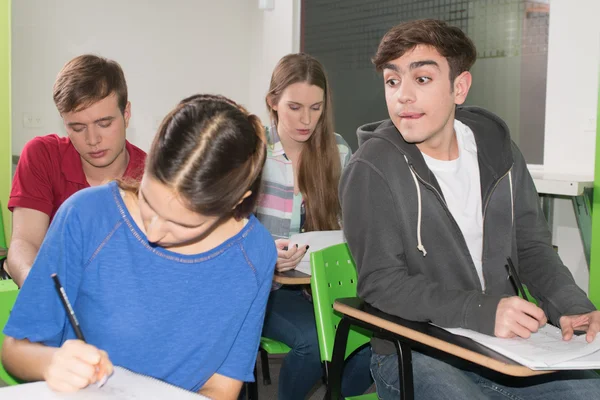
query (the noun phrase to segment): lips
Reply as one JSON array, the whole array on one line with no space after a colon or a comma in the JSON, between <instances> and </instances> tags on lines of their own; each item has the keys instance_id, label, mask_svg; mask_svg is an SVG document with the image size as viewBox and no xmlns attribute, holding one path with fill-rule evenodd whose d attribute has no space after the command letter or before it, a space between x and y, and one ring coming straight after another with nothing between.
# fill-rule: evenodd
<instances>
[{"instance_id":1,"label":"lips","mask_svg":"<svg viewBox=\"0 0 600 400\"><path fill-rule=\"evenodd\" d=\"M90 153L88 153L90 157L95 158L101 158L106 154L107 150L103 150L101 151Z\"/></svg>"},{"instance_id":2,"label":"lips","mask_svg":"<svg viewBox=\"0 0 600 400\"><path fill-rule=\"evenodd\" d=\"M297 129L297 132L302 135L308 135L310 133L310 129Z\"/></svg>"},{"instance_id":3,"label":"lips","mask_svg":"<svg viewBox=\"0 0 600 400\"><path fill-rule=\"evenodd\" d=\"M403 119L411 120L415 120L421 118L424 114L425 113L408 112L404 112L400 114L399 113L399 117Z\"/></svg>"}]
</instances>

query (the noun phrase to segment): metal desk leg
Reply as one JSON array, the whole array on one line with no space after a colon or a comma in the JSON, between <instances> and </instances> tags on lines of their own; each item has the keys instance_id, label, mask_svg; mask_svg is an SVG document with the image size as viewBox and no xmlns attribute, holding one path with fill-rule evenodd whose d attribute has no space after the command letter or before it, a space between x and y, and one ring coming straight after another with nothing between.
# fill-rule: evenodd
<instances>
[{"instance_id":1,"label":"metal desk leg","mask_svg":"<svg viewBox=\"0 0 600 400\"><path fill-rule=\"evenodd\" d=\"M325 399L330 400L334 399L337 400L342 399L341 387L342 379L342 374L344 366L345 354L346 348L351 322L346 316L343 316L340 321L337 328L335 338L332 357L332 361L328 370L328 381Z\"/></svg>"},{"instance_id":2,"label":"metal desk leg","mask_svg":"<svg viewBox=\"0 0 600 400\"><path fill-rule=\"evenodd\" d=\"M409 345L398 340L393 343L395 343L398 359L398 365L400 384L400 400L414 400L413 372L412 367L412 358L411 349Z\"/></svg>"},{"instance_id":3,"label":"metal desk leg","mask_svg":"<svg viewBox=\"0 0 600 400\"><path fill-rule=\"evenodd\" d=\"M591 207L593 200L593 188L585 188L583 195L572 197L572 201L576 218L581 236L582 242L583 244L585 257L589 268L590 264L591 241L592 221L592 211Z\"/></svg>"},{"instance_id":4,"label":"metal desk leg","mask_svg":"<svg viewBox=\"0 0 600 400\"><path fill-rule=\"evenodd\" d=\"M554 205L554 198L550 195L539 195L540 198L542 210L547 222L550 232L551 238L553 234L553 227Z\"/></svg>"}]
</instances>

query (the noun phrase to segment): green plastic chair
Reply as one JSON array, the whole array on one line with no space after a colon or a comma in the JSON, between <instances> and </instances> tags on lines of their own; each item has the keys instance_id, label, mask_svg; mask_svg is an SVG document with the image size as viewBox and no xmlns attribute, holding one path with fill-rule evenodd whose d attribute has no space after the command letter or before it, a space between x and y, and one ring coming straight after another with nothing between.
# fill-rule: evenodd
<instances>
[{"instance_id":1,"label":"green plastic chair","mask_svg":"<svg viewBox=\"0 0 600 400\"><path fill-rule=\"evenodd\" d=\"M1 356L1 350L4 337L2 331L8 320L9 316L18 294L18 286L11 280L0 280L0 358ZM0 379L9 385L15 385L21 383L21 381L15 378L6 371L0 361Z\"/></svg>"},{"instance_id":2,"label":"green plastic chair","mask_svg":"<svg viewBox=\"0 0 600 400\"><path fill-rule=\"evenodd\" d=\"M266 337L260 337L259 352L261 359L263 379L263 385L271 385L268 354L287 354L291 349L283 343ZM254 374L255 382L245 382L245 389L246 393L245 398L248 400L258 400L257 371L256 365L255 363Z\"/></svg>"},{"instance_id":3,"label":"green plastic chair","mask_svg":"<svg viewBox=\"0 0 600 400\"><path fill-rule=\"evenodd\" d=\"M287 354L291 350L290 347L283 343L276 340L265 337L261 337L259 350L261 358L262 371L263 375L263 385L270 385L271 383L268 355L270 354L274 355L279 354Z\"/></svg>"},{"instance_id":4,"label":"green plastic chair","mask_svg":"<svg viewBox=\"0 0 600 400\"><path fill-rule=\"evenodd\" d=\"M343 243L311 253L311 286L321 360L326 364L325 370L327 375L332 357L336 330L341 317L337 312L333 310L333 304L337 298L356 297L357 293L357 274L355 264L347 245ZM370 341L372 333L357 327L352 327L349 333L345 357L346 358L356 350ZM349 400L378 400L376 392L347 398Z\"/></svg>"}]
</instances>

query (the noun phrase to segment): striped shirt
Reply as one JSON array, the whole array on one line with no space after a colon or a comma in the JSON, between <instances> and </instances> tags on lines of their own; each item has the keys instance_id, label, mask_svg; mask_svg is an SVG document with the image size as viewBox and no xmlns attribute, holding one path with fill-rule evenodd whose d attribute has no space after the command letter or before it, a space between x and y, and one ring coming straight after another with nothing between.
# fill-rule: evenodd
<instances>
[{"instance_id":1,"label":"striped shirt","mask_svg":"<svg viewBox=\"0 0 600 400\"><path fill-rule=\"evenodd\" d=\"M294 195L294 174L291 160L286 157L281 141L274 127L267 128L268 148L267 157L263 171L261 195L258 202L257 217L272 235L274 239L288 239L292 234L300 232L302 215L303 201L302 194ZM351 149L343 138L337 132L335 136L342 168L348 163L352 154ZM338 190L337 186L331 189Z\"/></svg>"}]
</instances>

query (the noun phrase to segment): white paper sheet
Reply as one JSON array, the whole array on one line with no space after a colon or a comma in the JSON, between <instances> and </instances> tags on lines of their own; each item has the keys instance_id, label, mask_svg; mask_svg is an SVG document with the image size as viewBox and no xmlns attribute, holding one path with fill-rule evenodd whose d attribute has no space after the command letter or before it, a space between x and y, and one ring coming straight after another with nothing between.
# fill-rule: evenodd
<instances>
[{"instance_id":1,"label":"white paper sheet","mask_svg":"<svg viewBox=\"0 0 600 400\"><path fill-rule=\"evenodd\" d=\"M290 237L290 246L298 244L298 246L309 246L308 250L295 270L311 275L310 264L310 255L313 251L317 251L340 243L344 243L345 241L342 230L338 230L334 231L318 231L295 234Z\"/></svg>"},{"instance_id":2,"label":"white paper sheet","mask_svg":"<svg viewBox=\"0 0 600 400\"><path fill-rule=\"evenodd\" d=\"M134 373L123 368L115 367L114 373L103 387L99 388L94 384L76 393L57 393L52 391L45 382L28 383L4 388L0 388L0 400L121 400L162 400L166 399L189 400L198 400L207 399L206 397L181 389L158 380Z\"/></svg>"},{"instance_id":3,"label":"white paper sheet","mask_svg":"<svg viewBox=\"0 0 600 400\"><path fill-rule=\"evenodd\" d=\"M471 330L459 328L442 328L452 333L467 337L534 370L573 369L589 369L600 368L600 338L596 338L592 343L587 343L584 335L574 337L569 341L563 341L560 329L547 324L527 339L517 338L503 339L482 334Z\"/></svg>"}]
</instances>

